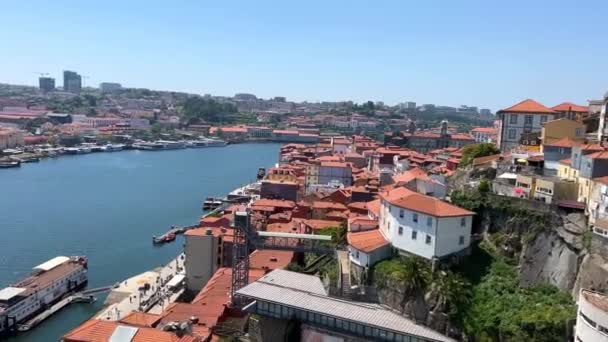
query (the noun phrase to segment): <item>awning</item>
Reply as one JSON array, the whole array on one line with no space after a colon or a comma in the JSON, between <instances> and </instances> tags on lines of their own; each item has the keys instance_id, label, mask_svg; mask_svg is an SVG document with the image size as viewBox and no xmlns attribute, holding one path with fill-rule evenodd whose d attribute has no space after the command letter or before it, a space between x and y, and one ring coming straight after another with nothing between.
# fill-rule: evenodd
<instances>
[{"instance_id":1,"label":"awning","mask_svg":"<svg viewBox=\"0 0 608 342\"><path fill-rule=\"evenodd\" d=\"M185 275L181 274L177 274L165 285L168 287L174 287L178 285L185 279Z\"/></svg>"},{"instance_id":2,"label":"awning","mask_svg":"<svg viewBox=\"0 0 608 342\"><path fill-rule=\"evenodd\" d=\"M517 179L517 174L506 172L497 177L497 178L502 179Z\"/></svg>"},{"instance_id":3,"label":"awning","mask_svg":"<svg viewBox=\"0 0 608 342\"><path fill-rule=\"evenodd\" d=\"M586 206L586 204L582 202L580 202L573 200L561 200L557 202L558 207L585 210Z\"/></svg>"}]
</instances>

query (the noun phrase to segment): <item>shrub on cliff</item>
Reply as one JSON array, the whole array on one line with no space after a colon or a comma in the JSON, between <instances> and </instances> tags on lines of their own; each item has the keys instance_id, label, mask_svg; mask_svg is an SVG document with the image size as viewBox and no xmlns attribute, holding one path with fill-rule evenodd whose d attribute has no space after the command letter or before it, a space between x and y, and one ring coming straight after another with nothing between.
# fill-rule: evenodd
<instances>
[{"instance_id":1,"label":"shrub on cliff","mask_svg":"<svg viewBox=\"0 0 608 342\"><path fill-rule=\"evenodd\" d=\"M465 316L464 327L466 334L480 341L562 341L569 330L568 326L575 317L576 311L574 304L568 293L560 292L556 287L547 285L528 288L520 288L516 268L500 260L496 260L492 265L489 272L473 290L472 303Z\"/></svg>"}]
</instances>

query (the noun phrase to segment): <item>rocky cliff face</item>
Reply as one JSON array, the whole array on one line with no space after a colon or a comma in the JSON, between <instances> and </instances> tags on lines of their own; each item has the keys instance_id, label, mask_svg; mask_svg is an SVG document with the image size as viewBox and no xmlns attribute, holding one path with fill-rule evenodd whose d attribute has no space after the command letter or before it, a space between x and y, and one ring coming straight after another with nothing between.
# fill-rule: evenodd
<instances>
[{"instance_id":1,"label":"rocky cliff face","mask_svg":"<svg viewBox=\"0 0 608 342\"><path fill-rule=\"evenodd\" d=\"M448 336L457 337L461 335L460 330L450 322L441 298L441 295L434 287L424 292L410 293L406 293L400 285L395 283L378 289L378 298L380 303L387 305L401 313L401 314L418 323L429 327Z\"/></svg>"},{"instance_id":2,"label":"rocky cliff face","mask_svg":"<svg viewBox=\"0 0 608 342\"><path fill-rule=\"evenodd\" d=\"M528 201L517 199L500 198L492 201L478 213L480 222L479 233L501 254L513 260L518 261L519 266L520 282L522 286L531 286L545 284L554 285L560 289L569 292L573 289L582 262L587 250L584 245L584 235L587 230L586 217L581 213L573 213L569 214L558 212L546 205L535 203L535 208L527 208L533 204Z\"/></svg>"}]
</instances>

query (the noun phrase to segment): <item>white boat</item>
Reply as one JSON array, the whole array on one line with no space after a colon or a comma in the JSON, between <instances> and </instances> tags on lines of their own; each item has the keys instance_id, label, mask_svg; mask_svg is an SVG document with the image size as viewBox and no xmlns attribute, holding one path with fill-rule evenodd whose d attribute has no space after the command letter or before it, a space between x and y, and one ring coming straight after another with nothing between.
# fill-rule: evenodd
<instances>
[{"instance_id":1,"label":"white boat","mask_svg":"<svg viewBox=\"0 0 608 342\"><path fill-rule=\"evenodd\" d=\"M164 149L167 150L177 149L181 149L185 148L185 143L180 141L172 141L164 140L160 140L156 143L162 144Z\"/></svg>"},{"instance_id":2,"label":"white boat","mask_svg":"<svg viewBox=\"0 0 608 342\"><path fill-rule=\"evenodd\" d=\"M114 152L123 150L125 145L123 144L108 144L104 146L106 152Z\"/></svg>"},{"instance_id":3,"label":"white boat","mask_svg":"<svg viewBox=\"0 0 608 342\"><path fill-rule=\"evenodd\" d=\"M200 148L207 147L208 145L207 141L203 140L191 140L186 143L186 146L190 148Z\"/></svg>"},{"instance_id":4,"label":"white boat","mask_svg":"<svg viewBox=\"0 0 608 342\"><path fill-rule=\"evenodd\" d=\"M218 139L205 138L204 140L206 141L208 147L222 147L227 145L227 142L222 140Z\"/></svg>"},{"instance_id":5,"label":"white boat","mask_svg":"<svg viewBox=\"0 0 608 342\"><path fill-rule=\"evenodd\" d=\"M140 150L151 151L158 151L163 149L164 145L161 144L156 142L139 142L133 144L133 148Z\"/></svg>"},{"instance_id":6,"label":"white boat","mask_svg":"<svg viewBox=\"0 0 608 342\"><path fill-rule=\"evenodd\" d=\"M64 148L64 152L67 154L84 154L92 152L90 147L83 146L79 146L81 147L70 147Z\"/></svg>"},{"instance_id":7,"label":"white boat","mask_svg":"<svg viewBox=\"0 0 608 342\"><path fill-rule=\"evenodd\" d=\"M87 282L87 259L83 257L72 257L58 256L35 267L29 276L5 288L0 290L0 335L15 329L18 324L25 322L53 304L61 300L66 294L73 293L85 287Z\"/></svg>"}]
</instances>

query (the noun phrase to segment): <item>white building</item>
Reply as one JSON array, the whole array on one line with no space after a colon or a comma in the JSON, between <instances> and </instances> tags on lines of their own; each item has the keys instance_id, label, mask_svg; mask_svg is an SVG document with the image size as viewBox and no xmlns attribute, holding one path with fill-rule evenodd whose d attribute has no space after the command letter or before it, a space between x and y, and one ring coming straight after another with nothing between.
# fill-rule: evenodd
<instances>
[{"instance_id":1,"label":"white building","mask_svg":"<svg viewBox=\"0 0 608 342\"><path fill-rule=\"evenodd\" d=\"M474 213L430 196L423 195L405 188L395 188L381 194L380 220L380 231L392 246L404 254L413 254L429 259L442 258L466 250L470 244L472 221Z\"/></svg>"},{"instance_id":2,"label":"white building","mask_svg":"<svg viewBox=\"0 0 608 342\"><path fill-rule=\"evenodd\" d=\"M575 330L575 342L585 342L589 341L598 342L608 342L608 296L603 294L583 289L579 292L578 305L578 309Z\"/></svg>"},{"instance_id":3,"label":"white building","mask_svg":"<svg viewBox=\"0 0 608 342\"><path fill-rule=\"evenodd\" d=\"M602 141L606 140L606 137L608 137L608 126L607 128L608 121L606 120L606 116L608 109L608 93L605 93L603 101L601 106L600 115L600 119L598 131L598 141Z\"/></svg>"},{"instance_id":4,"label":"white building","mask_svg":"<svg viewBox=\"0 0 608 342\"><path fill-rule=\"evenodd\" d=\"M497 133L497 129L493 127L478 127L471 130L471 134L477 143L486 143L491 142L496 139Z\"/></svg>"},{"instance_id":5,"label":"white building","mask_svg":"<svg viewBox=\"0 0 608 342\"><path fill-rule=\"evenodd\" d=\"M496 113L500 120L500 125L498 133L498 145L502 151L509 151L520 144L521 134L530 133L541 132L544 123L554 119L557 113L532 99L528 99L505 109L500 110Z\"/></svg>"}]
</instances>

